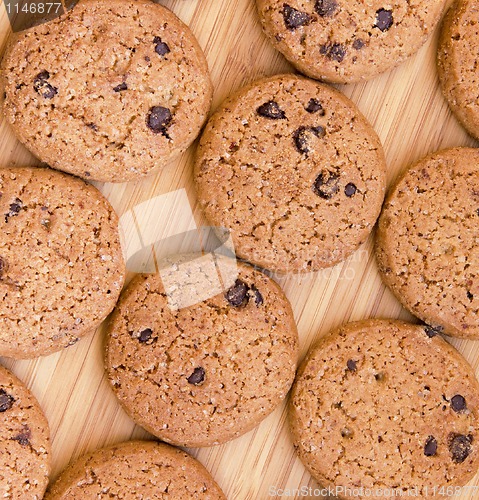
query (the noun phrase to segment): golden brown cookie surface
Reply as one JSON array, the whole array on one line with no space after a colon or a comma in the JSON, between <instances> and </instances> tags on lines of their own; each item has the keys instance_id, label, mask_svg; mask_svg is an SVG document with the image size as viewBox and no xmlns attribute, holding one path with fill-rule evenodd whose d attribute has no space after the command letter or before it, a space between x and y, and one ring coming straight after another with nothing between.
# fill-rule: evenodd
<instances>
[{"instance_id":1,"label":"golden brown cookie surface","mask_svg":"<svg viewBox=\"0 0 479 500\"><path fill-rule=\"evenodd\" d=\"M31 167L25 168L0 168L0 355L18 358L29 358L51 353L76 342L80 337L93 332L112 310L121 291L125 277L125 265L121 247L117 216L108 202L97 189L80 179L49 169Z\"/></svg>"},{"instance_id":2,"label":"golden brown cookie surface","mask_svg":"<svg viewBox=\"0 0 479 500\"><path fill-rule=\"evenodd\" d=\"M281 272L308 272L331 266L347 257L367 238L379 213L385 190L385 161L381 144L373 129L351 101L329 86L294 75L280 75L256 82L242 89L224 103L207 124L198 149L195 168L195 177L199 200L210 223L230 230L238 256L262 267Z\"/></svg>"},{"instance_id":3,"label":"golden brown cookie surface","mask_svg":"<svg viewBox=\"0 0 479 500\"><path fill-rule=\"evenodd\" d=\"M444 6L445 0L426 0L410 2L399 0L392 1L374 0L366 2L361 0L257 0L258 9L264 31L276 48L294 65L302 72L314 78L332 82L345 83L368 79L394 67L418 50L426 40L438 22Z\"/></svg>"},{"instance_id":4,"label":"golden brown cookie surface","mask_svg":"<svg viewBox=\"0 0 479 500\"><path fill-rule=\"evenodd\" d=\"M363 488L385 497L385 492L395 490L394 495L436 498L441 487L464 485L477 471L479 466L478 428L479 408L479 385L471 368L461 355L438 335L434 336L427 327L389 320L367 320L346 325L326 336L313 348L300 368L291 394L289 415L295 448L304 464L322 485L335 487L340 498L354 498L349 492Z\"/></svg>"},{"instance_id":5,"label":"golden brown cookie surface","mask_svg":"<svg viewBox=\"0 0 479 500\"><path fill-rule=\"evenodd\" d=\"M55 483L51 485L44 500L72 499L79 500L98 498L165 499L183 500L189 498L204 500L225 500L224 494L206 469L196 460L183 451L165 444L143 441L132 441L123 443L99 450L81 457L66 468Z\"/></svg>"},{"instance_id":6,"label":"golden brown cookie surface","mask_svg":"<svg viewBox=\"0 0 479 500\"><path fill-rule=\"evenodd\" d=\"M51 466L51 453L48 423L37 401L24 384L6 369L0 365L0 498L15 499L41 499L47 487Z\"/></svg>"},{"instance_id":7,"label":"golden brown cookie surface","mask_svg":"<svg viewBox=\"0 0 479 500\"><path fill-rule=\"evenodd\" d=\"M382 278L406 308L432 326L449 335L467 338L479 338L479 277L477 271L479 265L478 232L479 208L479 150L471 148L455 148L435 153L419 161L408 169L388 195L379 221L376 244L376 254Z\"/></svg>"},{"instance_id":8,"label":"golden brown cookie surface","mask_svg":"<svg viewBox=\"0 0 479 500\"><path fill-rule=\"evenodd\" d=\"M123 293L109 323L106 356L106 369L114 391L123 407L136 422L164 441L183 446L208 446L225 442L250 430L274 410L288 392L294 377L298 351L297 331L289 302L277 284L261 272L239 263L239 274L233 285L225 291L193 305L177 310L170 310L163 283L159 275L139 275Z\"/></svg>"},{"instance_id":9,"label":"golden brown cookie surface","mask_svg":"<svg viewBox=\"0 0 479 500\"><path fill-rule=\"evenodd\" d=\"M17 35L6 55L2 65L3 84L6 92L4 112L19 139L37 156L52 167L92 180L120 182L139 177L163 166L187 148L195 138L209 110L212 91L206 60L192 32L169 10L148 0L83 0L66 15Z\"/></svg>"}]
</instances>

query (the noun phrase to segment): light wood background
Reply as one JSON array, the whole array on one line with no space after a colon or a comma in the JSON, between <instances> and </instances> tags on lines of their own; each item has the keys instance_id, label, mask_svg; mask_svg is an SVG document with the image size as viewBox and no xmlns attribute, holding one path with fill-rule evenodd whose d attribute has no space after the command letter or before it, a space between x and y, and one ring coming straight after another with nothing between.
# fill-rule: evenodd
<instances>
[{"instance_id":1,"label":"light wood background","mask_svg":"<svg viewBox=\"0 0 479 500\"><path fill-rule=\"evenodd\" d=\"M0 362L12 370L29 386L40 402L50 423L53 447L53 478L72 459L87 451L132 438L148 438L147 433L133 423L119 407L104 376L102 361L102 329L95 334L58 354L30 361L15 361L3 358ZM477 146L452 116L440 92L435 69L436 33L421 50L398 68L369 82L339 87L356 103L373 125L382 140L387 158L389 184L411 162L430 152L446 147L464 145ZM232 91L262 76L294 71L283 57L271 47L261 30L256 13L254 0L163 0L163 4L170 8L193 30L206 54L215 88L213 110ZM330 270L308 275L283 277L278 280L291 301L299 329L302 357L314 341L332 328L350 320L377 317L411 319L380 281L372 252L372 237L348 261ZM282 405L255 430L227 444L218 447L190 450L210 471L230 499L267 499L270 488L299 488L303 486L318 487L294 454ZM198 227L205 222L197 207L192 177L193 147L160 173L136 182L98 185L120 215L142 201L184 187L187 193ZM2 116L0 123L0 166L39 164L37 160L18 143ZM475 368L479 376L479 342L450 340ZM0 47L4 47L10 30L4 7L0 5ZM458 498L465 499L479 498L479 490L464 490ZM479 476L469 485L479 485Z\"/></svg>"}]
</instances>

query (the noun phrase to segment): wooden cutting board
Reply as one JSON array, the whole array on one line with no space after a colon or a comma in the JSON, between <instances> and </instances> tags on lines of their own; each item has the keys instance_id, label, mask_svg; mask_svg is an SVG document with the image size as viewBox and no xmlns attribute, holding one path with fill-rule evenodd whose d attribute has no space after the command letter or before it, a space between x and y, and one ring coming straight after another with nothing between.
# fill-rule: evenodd
<instances>
[{"instance_id":1,"label":"wooden cutting board","mask_svg":"<svg viewBox=\"0 0 479 500\"><path fill-rule=\"evenodd\" d=\"M29 361L15 361L3 358L0 362L12 370L29 386L40 402L50 423L53 446L53 478L72 460L87 451L133 438L149 438L148 434L132 422L120 408L105 379L102 362L103 333L101 328L94 335L57 354ZM413 161L432 151L451 146L477 146L452 116L440 92L435 69L437 31L421 50L398 68L369 82L339 87L342 91L356 103L380 136L386 152L389 184ZM193 30L206 54L215 87L213 110L231 92L260 77L293 70L281 55L273 49L261 31L253 0L166 0L161 2L175 12ZM372 237L350 259L330 270L299 276L285 276L278 280L291 301L299 329L302 359L312 343L332 328L348 321L374 317L412 319L380 281L372 250ZM265 499L280 489L318 488L295 455L288 430L284 403L256 429L228 444L211 448L190 450L211 472L230 499ZM160 173L136 182L124 184L97 184L121 216L138 203L184 187L198 227L205 223L197 205L192 178L193 147ZM0 123L0 167L12 165L35 165L39 162L17 141L2 116ZM450 340L474 367L479 376L479 342ZM0 47L4 48L10 29L5 9L0 5ZM455 498L470 499L479 498L479 475ZM169 223L167 214L162 219L165 225Z\"/></svg>"}]
</instances>

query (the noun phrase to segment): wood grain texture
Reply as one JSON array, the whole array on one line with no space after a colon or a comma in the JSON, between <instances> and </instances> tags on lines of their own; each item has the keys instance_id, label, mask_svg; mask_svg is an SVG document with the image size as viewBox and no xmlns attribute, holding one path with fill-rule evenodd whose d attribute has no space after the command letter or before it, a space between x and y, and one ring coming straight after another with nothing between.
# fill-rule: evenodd
<instances>
[{"instance_id":1,"label":"wood grain texture","mask_svg":"<svg viewBox=\"0 0 479 500\"><path fill-rule=\"evenodd\" d=\"M30 387L42 406L50 423L53 442L53 476L57 475L71 459L102 446L134 438L148 438L147 433L133 424L119 406L105 379L102 356L103 332L101 327L94 335L60 353L30 361L15 361L3 358L0 362L12 370ZM419 52L396 69L368 82L338 87L352 99L371 122L382 140L387 158L389 184L413 161L432 151L451 146L477 146L452 116L440 92L435 66L435 57L438 30ZM277 278L292 303L300 334L301 358L312 344L330 329L347 321L373 317L412 319L380 281L372 251L372 237L345 262L331 269L301 276L285 276ZM191 27L205 51L215 87L213 110L228 95L243 85L263 76L292 71L291 67L280 54L273 49L261 31L253 0L166 0L161 2L172 10ZM258 427L244 436L222 446L191 451L211 472L230 499L268 499L270 488L318 487L294 454L286 421L284 403ZM181 188L186 190L198 226L205 223L197 205L192 177L194 146L157 175L126 184L97 184L121 216L137 204L156 196ZM39 164L37 160L17 142L2 116L0 123L0 166ZM450 340L475 368L479 375L479 342ZM3 50L10 31L5 9L0 6L0 46ZM456 498L472 500L479 497L479 490L466 489ZM479 475L469 485L479 485Z\"/></svg>"}]
</instances>

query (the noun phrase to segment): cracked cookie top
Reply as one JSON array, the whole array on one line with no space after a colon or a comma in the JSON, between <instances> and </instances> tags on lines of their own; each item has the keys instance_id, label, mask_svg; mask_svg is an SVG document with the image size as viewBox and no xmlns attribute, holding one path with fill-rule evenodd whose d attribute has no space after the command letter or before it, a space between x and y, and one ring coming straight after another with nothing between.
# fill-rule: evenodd
<instances>
[{"instance_id":1,"label":"cracked cookie top","mask_svg":"<svg viewBox=\"0 0 479 500\"><path fill-rule=\"evenodd\" d=\"M48 423L36 399L20 380L0 365L0 498L19 499L38 499L42 498L48 483L51 466L51 450Z\"/></svg>"},{"instance_id":2,"label":"cracked cookie top","mask_svg":"<svg viewBox=\"0 0 479 500\"><path fill-rule=\"evenodd\" d=\"M281 75L256 82L244 88L225 102L209 121L202 136L196 158L195 177L199 200L207 218L211 224L230 230L237 255L260 266L279 272L308 272L331 266L345 259L367 238L379 214L385 188L385 161L381 144L373 129L352 102L336 90L315 81L293 75Z\"/></svg>"},{"instance_id":3,"label":"cracked cookie top","mask_svg":"<svg viewBox=\"0 0 479 500\"><path fill-rule=\"evenodd\" d=\"M198 303L179 309L170 309L167 296L160 275L138 275L123 293L109 323L105 362L109 380L117 397L127 412L137 423L162 440L176 445L198 447L223 443L248 431L258 424L282 401L291 386L295 373L298 351L297 331L289 302L277 284L267 276L247 265L238 263L238 276L226 290ZM200 287L205 278L200 270L188 276L188 283L197 282Z\"/></svg>"},{"instance_id":4,"label":"cracked cookie top","mask_svg":"<svg viewBox=\"0 0 479 500\"><path fill-rule=\"evenodd\" d=\"M393 1L373 0L367 2L360 0L256 0L263 29L275 47L293 64L302 72L314 78L337 83L348 83L371 78L397 65L421 47L438 22L446 0L417 0L413 1L397 0Z\"/></svg>"},{"instance_id":5,"label":"cracked cookie top","mask_svg":"<svg viewBox=\"0 0 479 500\"><path fill-rule=\"evenodd\" d=\"M113 309L124 283L125 265L121 247L117 216L108 202L97 189L80 179L50 169L13 167L0 169L0 355L18 358L29 358L51 353L74 343L81 337L93 331Z\"/></svg>"},{"instance_id":6,"label":"cracked cookie top","mask_svg":"<svg viewBox=\"0 0 479 500\"><path fill-rule=\"evenodd\" d=\"M339 498L357 498L360 488L383 493L421 498L432 497L443 487L464 485L477 472L479 465L479 386L472 369L461 355L439 335L433 335L428 327L389 320L367 320L348 324L325 336L310 352L300 368L290 397L289 416L294 446L303 462L320 484L335 487Z\"/></svg>"},{"instance_id":7,"label":"cracked cookie top","mask_svg":"<svg viewBox=\"0 0 479 500\"><path fill-rule=\"evenodd\" d=\"M205 57L189 28L167 9L148 0L83 0L63 16L14 36L3 62L1 74L5 94L4 111L18 138L38 157L52 167L92 180L119 182L145 175L176 157L190 145L198 133L209 111L212 89Z\"/></svg>"},{"instance_id":8,"label":"cracked cookie top","mask_svg":"<svg viewBox=\"0 0 479 500\"><path fill-rule=\"evenodd\" d=\"M435 153L419 161L407 170L388 195L379 221L376 245L376 254L382 278L406 308L431 326L449 335L474 339L479 339L479 248L477 242L479 235L479 150L471 148L454 148Z\"/></svg>"},{"instance_id":9,"label":"cracked cookie top","mask_svg":"<svg viewBox=\"0 0 479 500\"><path fill-rule=\"evenodd\" d=\"M51 485L44 500L80 500L98 498L164 499L179 500L190 498L201 500L226 500L224 494L206 469L200 463L185 452L165 444L149 441L131 441L104 448L85 455L69 465L62 473L56 482Z\"/></svg>"}]
</instances>

